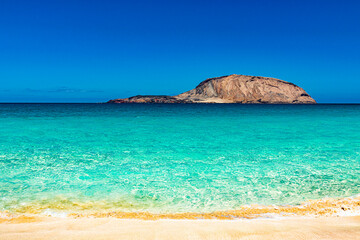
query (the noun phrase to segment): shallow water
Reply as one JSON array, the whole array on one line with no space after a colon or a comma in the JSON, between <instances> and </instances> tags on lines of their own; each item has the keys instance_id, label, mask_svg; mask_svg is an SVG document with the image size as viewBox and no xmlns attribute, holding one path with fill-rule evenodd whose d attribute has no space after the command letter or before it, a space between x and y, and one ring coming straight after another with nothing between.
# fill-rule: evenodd
<instances>
[{"instance_id":1,"label":"shallow water","mask_svg":"<svg viewBox=\"0 0 360 240\"><path fill-rule=\"evenodd\" d=\"M281 205L295 205L310 199L339 198L360 194L360 105L293 105L181 104L0 104L0 211L29 213L107 211L146 211L155 213L202 212L237 209L246 204Z\"/></svg>"}]
</instances>

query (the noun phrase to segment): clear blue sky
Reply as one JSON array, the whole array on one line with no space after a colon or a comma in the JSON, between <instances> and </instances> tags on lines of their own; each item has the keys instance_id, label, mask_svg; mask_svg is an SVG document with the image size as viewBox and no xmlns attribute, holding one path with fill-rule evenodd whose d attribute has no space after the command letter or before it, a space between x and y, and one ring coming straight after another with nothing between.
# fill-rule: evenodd
<instances>
[{"instance_id":1,"label":"clear blue sky","mask_svg":"<svg viewBox=\"0 0 360 240\"><path fill-rule=\"evenodd\" d=\"M193 88L201 81L207 78L232 74L239 74L274 77L292 82L302 87L319 102L360 102L360 1L332 0L293 1L289 0L246 1L212 0L151 1L69 0L0 0L0 102L99 102L114 98L125 97L137 94L177 94Z\"/></svg>"}]
</instances>

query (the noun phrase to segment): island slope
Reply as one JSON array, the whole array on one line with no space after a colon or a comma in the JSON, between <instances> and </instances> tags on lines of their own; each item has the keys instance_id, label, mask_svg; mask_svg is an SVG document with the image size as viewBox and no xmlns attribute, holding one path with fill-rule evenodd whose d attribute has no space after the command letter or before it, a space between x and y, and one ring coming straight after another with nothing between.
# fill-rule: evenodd
<instances>
[{"instance_id":1,"label":"island slope","mask_svg":"<svg viewBox=\"0 0 360 240\"><path fill-rule=\"evenodd\" d=\"M257 104L315 104L316 102L313 98L300 87L292 83L277 79L274 78L239 75L234 74L232 75L207 79L202 82L194 89L175 96L153 95L148 95L144 96L140 95L128 98L111 100L107 103L234 103Z\"/></svg>"}]
</instances>

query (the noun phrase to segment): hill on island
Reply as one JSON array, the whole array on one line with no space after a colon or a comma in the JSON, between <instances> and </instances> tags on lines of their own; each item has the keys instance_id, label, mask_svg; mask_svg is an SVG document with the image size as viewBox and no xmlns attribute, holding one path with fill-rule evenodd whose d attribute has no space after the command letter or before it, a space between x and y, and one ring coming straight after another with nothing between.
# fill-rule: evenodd
<instances>
[{"instance_id":1,"label":"hill on island","mask_svg":"<svg viewBox=\"0 0 360 240\"><path fill-rule=\"evenodd\" d=\"M240 75L233 74L233 75L211 78L202 82L195 88L191 90L175 96L157 95L139 95L127 98L110 100L108 103L232 103L255 104L315 104L316 102L304 89L292 83L274 78Z\"/></svg>"}]
</instances>

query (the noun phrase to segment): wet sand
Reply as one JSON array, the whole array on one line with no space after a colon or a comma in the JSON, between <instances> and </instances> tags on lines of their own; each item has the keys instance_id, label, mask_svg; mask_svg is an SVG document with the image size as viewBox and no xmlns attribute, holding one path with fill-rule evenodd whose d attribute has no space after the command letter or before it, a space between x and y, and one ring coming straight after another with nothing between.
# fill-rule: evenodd
<instances>
[{"instance_id":1,"label":"wet sand","mask_svg":"<svg viewBox=\"0 0 360 240\"><path fill-rule=\"evenodd\" d=\"M43 239L55 240L58 239L76 240L109 239L155 239L159 240L164 239L270 239L327 239L351 239L353 240L360 239L360 216L354 217L331 217L303 218L297 217L277 219L229 220L172 220L168 219L154 220L125 219L109 218L91 218L87 217L79 218L64 218L46 217L38 218L24 217L14 218L10 220L3 219L0 225L0 240L24 239L28 240Z\"/></svg>"}]
</instances>

